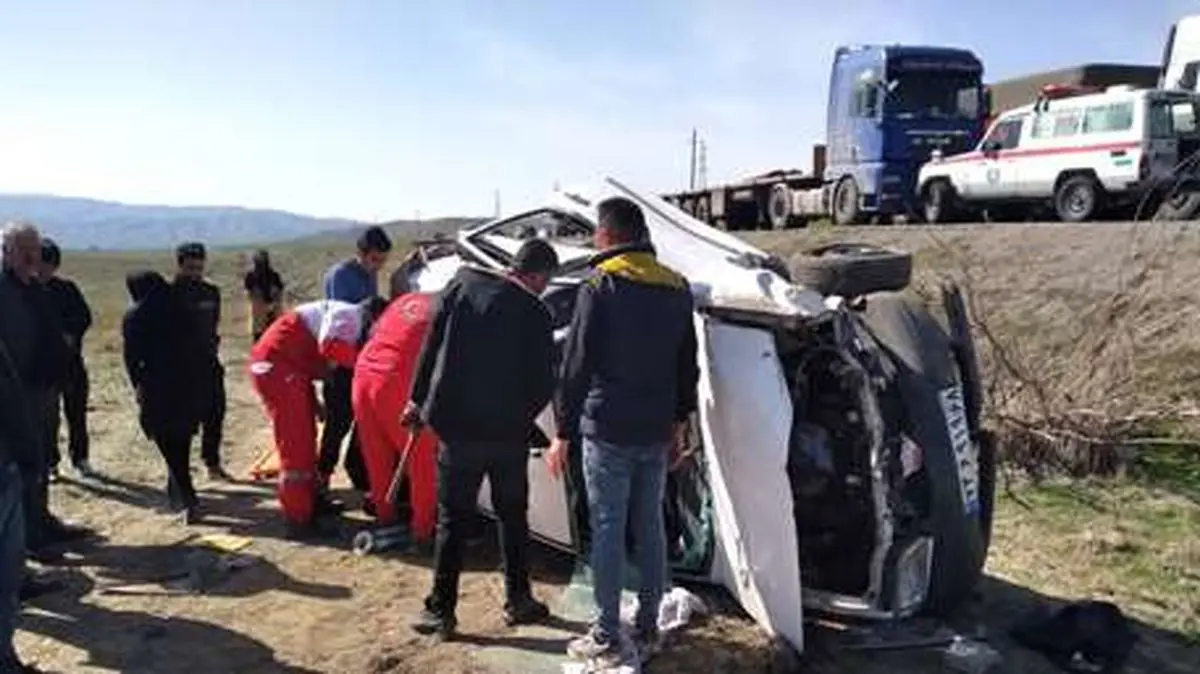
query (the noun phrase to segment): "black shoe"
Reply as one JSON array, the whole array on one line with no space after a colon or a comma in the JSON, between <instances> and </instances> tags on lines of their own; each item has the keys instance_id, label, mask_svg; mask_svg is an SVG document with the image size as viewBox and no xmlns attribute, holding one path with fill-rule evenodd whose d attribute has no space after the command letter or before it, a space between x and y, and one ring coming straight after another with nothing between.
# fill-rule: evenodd
<instances>
[{"instance_id":1,"label":"black shoe","mask_svg":"<svg viewBox=\"0 0 1200 674\"><path fill-rule=\"evenodd\" d=\"M541 623L550 617L550 612L547 606L532 597L528 597L512 603L504 609L504 622L508 627Z\"/></svg>"},{"instance_id":2,"label":"black shoe","mask_svg":"<svg viewBox=\"0 0 1200 674\"><path fill-rule=\"evenodd\" d=\"M207 475L210 482L235 482L235 479L220 465L207 466Z\"/></svg>"},{"instance_id":3,"label":"black shoe","mask_svg":"<svg viewBox=\"0 0 1200 674\"><path fill-rule=\"evenodd\" d=\"M95 532L89 528L85 527L68 524L52 516L47 521L45 527L45 534L48 543L62 543L73 542L86 539L92 537Z\"/></svg>"},{"instance_id":4,"label":"black shoe","mask_svg":"<svg viewBox=\"0 0 1200 674\"><path fill-rule=\"evenodd\" d=\"M24 602L30 601L43 596L56 593L66 588L66 584L58 580L46 580L34 577L25 579L22 583L19 589L19 601Z\"/></svg>"},{"instance_id":5,"label":"black shoe","mask_svg":"<svg viewBox=\"0 0 1200 674\"><path fill-rule=\"evenodd\" d=\"M182 525L187 526L200 523L201 517L201 513L198 505L194 504L181 509L176 513L179 521Z\"/></svg>"},{"instance_id":6,"label":"black shoe","mask_svg":"<svg viewBox=\"0 0 1200 674\"><path fill-rule=\"evenodd\" d=\"M26 554L27 558L45 566L61 564L64 562L65 558L64 552L45 546L39 547L28 550Z\"/></svg>"},{"instance_id":7,"label":"black shoe","mask_svg":"<svg viewBox=\"0 0 1200 674\"><path fill-rule=\"evenodd\" d=\"M345 506L344 502L339 499L334 498L325 493L318 496L314 506L314 512L316 516L321 516L338 515L344 512Z\"/></svg>"},{"instance_id":8,"label":"black shoe","mask_svg":"<svg viewBox=\"0 0 1200 674\"><path fill-rule=\"evenodd\" d=\"M289 540L298 541L309 541L333 538L338 534L337 530L314 519L313 521L303 524L289 521L286 525L285 537Z\"/></svg>"},{"instance_id":9,"label":"black shoe","mask_svg":"<svg viewBox=\"0 0 1200 674\"><path fill-rule=\"evenodd\" d=\"M456 627L456 619L452 616L445 616L425 608L411 625L412 629L421 635L436 635L446 638L452 636Z\"/></svg>"}]
</instances>

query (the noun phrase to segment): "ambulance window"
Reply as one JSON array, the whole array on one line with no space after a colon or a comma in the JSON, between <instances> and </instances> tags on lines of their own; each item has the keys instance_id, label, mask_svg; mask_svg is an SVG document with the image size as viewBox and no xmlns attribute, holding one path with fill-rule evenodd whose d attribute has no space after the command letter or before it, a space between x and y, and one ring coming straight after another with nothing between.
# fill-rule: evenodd
<instances>
[{"instance_id":1,"label":"ambulance window","mask_svg":"<svg viewBox=\"0 0 1200 674\"><path fill-rule=\"evenodd\" d=\"M1002 120L995 124L985 140L984 144L996 143L998 150L1014 149L1019 143L1022 124L1025 118L1023 117L1015 117Z\"/></svg>"},{"instance_id":2,"label":"ambulance window","mask_svg":"<svg viewBox=\"0 0 1200 674\"><path fill-rule=\"evenodd\" d=\"M1082 116L1078 110L1065 110L1056 113L1053 134L1055 138L1065 137L1074 135L1079 132Z\"/></svg>"},{"instance_id":3,"label":"ambulance window","mask_svg":"<svg viewBox=\"0 0 1200 674\"><path fill-rule=\"evenodd\" d=\"M1098 133L1126 131L1133 127L1133 102L1124 102L1093 106L1086 109L1083 121L1083 133Z\"/></svg>"},{"instance_id":4,"label":"ambulance window","mask_svg":"<svg viewBox=\"0 0 1200 674\"><path fill-rule=\"evenodd\" d=\"M1052 137L1056 119L1055 115L1047 112L1039 114L1035 117L1031 129L1031 138L1039 139Z\"/></svg>"}]
</instances>

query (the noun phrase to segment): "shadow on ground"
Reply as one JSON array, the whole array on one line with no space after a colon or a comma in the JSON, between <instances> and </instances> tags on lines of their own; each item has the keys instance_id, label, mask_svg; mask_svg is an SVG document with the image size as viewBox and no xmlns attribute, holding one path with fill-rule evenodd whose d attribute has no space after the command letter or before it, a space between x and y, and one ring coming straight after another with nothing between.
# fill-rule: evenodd
<instances>
[{"instance_id":1,"label":"shadow on ground","mask_svg":"<svg viewBox=\"0 0 1200 674\"><path fill-rule=\"evenodd\" d=\"M1038 653L1021 648L1008 635L1008 631L1041 606L1053 609L1066 605L1072 599L1051 597L989 576L982 584L977 601L948 622L962 635L982 634L1003 656L1003 663L997 674L1059 674L1059 670ZM858 637L853 629L841 632L827 629L812 629L803 659L809 673L817 674L849 673L854 674L885 674L889 672L913 672L940 671L942 655L940 649L933 649L878 653L856 653L850 649ZM1190 644L1182 635L1159 629L1129 618L1140 639L1124 674L1187 674L1196 672L1195 663L1200 662L1200 644ZM895 637L916 638L927 636L941 623L919 619L904 624L896 633ZM689 671L681 668L652 671L679 672Z\"/></svg>"},{"instance_id":2,"label":"shadow on ground","mask_svg":"<svg viewBox=\"0 0 1200 674\"><path fill-rule=\"evenodd\" d=\"M317 671L288 665L277 661L271 648L256 640L214 624L178 617L162 617L143 612L108 609L85 603L80 600L93 589L92 581L82 573L70 572L65 580L69 590L36 601L36 610L26 610L22 618L21 628L87 652L86 660L78 664L131 674L175 674L227 672L261 672L265 674L321 674Z\"/></svg>"}]
</instances>

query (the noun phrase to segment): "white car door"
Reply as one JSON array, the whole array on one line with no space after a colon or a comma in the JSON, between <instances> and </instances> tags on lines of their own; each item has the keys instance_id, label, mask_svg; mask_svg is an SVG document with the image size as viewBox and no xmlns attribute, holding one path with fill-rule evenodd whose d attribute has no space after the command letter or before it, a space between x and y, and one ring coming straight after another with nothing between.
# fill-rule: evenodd
<instances>
[{"instance_id":1,"label":"white car door","mask_svg":"<svg viewBox=\"0 0 1200 674\"><path fill-rule=\"evenodd\" d=\"M713 579L725 585L747 611L765 629L786 639L799 651L803 651L802 581L792 495L787 469L792 417L791 400L771 334L764 330L727 324L707 317L698 317L696 322L700 360L699 412L710 474L717 539Z\"/></svg>"}]
</instances>

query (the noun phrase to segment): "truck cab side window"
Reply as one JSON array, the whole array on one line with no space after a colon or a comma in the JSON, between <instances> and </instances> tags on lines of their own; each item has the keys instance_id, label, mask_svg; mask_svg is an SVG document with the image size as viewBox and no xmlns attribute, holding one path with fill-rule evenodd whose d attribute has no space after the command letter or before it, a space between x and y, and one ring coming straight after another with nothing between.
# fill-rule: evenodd
<instances>
[{"instance_id":1,"label":"truck cab side window","mask_svg":"<svg viewBox=\"0 0 1200 674\"><path fill-rule=\"evenodd\" d=\"M877 118L879 110L878 101L879 89L875 86L864 84L860 84L855 87L853 109L855 116L866 118Z\"/></svg>"}]
</instances>

